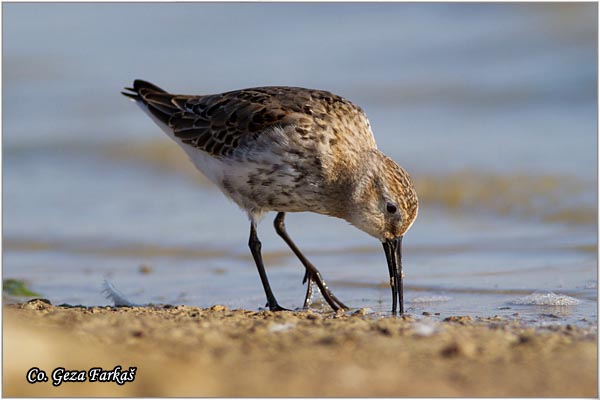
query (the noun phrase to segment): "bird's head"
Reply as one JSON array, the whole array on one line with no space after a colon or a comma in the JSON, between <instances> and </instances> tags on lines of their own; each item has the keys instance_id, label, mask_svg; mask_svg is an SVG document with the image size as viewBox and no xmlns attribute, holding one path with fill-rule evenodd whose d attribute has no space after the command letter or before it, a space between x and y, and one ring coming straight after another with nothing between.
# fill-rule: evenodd
<instances>
[{"instance_id":1,"label":"bird's head","mask_svg":"<svg viewBox=\"0 0 600 400\"><path fill-rule=\"evenodd\" d=\"M393 299L392 311L396 313L396 301L400 302L400 312L403 312L402 265L401 261L402 251L402 239L404 235L412 225L418 215L418 200L415 189L408 173L395 162L377 150L372 150L366 154L365 159L356 175L351 192L351 205L344 219L358 228L380 240L383 244L388 266Z\"/></svg>"},{"instance_id":2,"label":"bird's head","mask_svg":"<svg viewBox=\"0 0 600 400\"><path fill-rule=\"evenodd\" d=\"M418 200L415 189L408 173L395 162L377 150L369 151L353 185L351 202L353 206L344 218L358 228L383 242L401 237L406 233L416 219L418 211Z\"/></svg>"}]
</instances>

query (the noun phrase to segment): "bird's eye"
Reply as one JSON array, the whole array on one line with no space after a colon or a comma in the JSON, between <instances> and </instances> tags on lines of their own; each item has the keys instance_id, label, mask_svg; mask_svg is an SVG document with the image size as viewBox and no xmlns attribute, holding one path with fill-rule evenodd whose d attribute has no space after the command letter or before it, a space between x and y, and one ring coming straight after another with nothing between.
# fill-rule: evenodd
<instances>
[{"instance_id":1,"label":"bird's eye","mask_svg":"<svg viewBox=\"0 0 600 400\"><path fill-rule=\"evenodd\" d=\"M388 213L393 214L397 212L397 206L395 204L387 202L386 209Z\"/></svg>"}]
</instances>

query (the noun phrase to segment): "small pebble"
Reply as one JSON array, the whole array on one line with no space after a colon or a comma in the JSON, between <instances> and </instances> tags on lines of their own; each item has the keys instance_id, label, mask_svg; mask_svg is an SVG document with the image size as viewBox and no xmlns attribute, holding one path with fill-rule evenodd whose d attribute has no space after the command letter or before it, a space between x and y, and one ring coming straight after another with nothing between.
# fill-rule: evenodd
<instances>
[{"instance_id":1,"label":"small pebble","mask_svg":"<svg viewBox=\"0 0 600 400\"><path fill-rule=\"evenodd\" d=\"M365 308L361 308L352 313L352 315L360 316L364 316L368 314L369 310L370 309Z\"/></svg>"},{"instance_id":2,"label":"small pebble","mask_svg":"<svg viewBox=\"0 0 600 400\"><path fill-rule=\"evenodd\" d=\"M41 298L38 298L30 300L22 306L26 309L39 310L44 310L50 308L52 305L50 301L46 299Z\"/></svg>"}]
</instances>

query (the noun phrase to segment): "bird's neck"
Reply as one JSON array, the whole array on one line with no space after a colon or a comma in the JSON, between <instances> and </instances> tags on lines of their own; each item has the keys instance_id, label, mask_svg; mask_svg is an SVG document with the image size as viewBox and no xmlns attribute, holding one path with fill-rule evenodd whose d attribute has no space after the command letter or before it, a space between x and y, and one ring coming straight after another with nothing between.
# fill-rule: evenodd
<instances>
[{"instance_id":1,"label":"bird's neck","mask_svg":"<svg viewBox=\"0 0 600 400\"><path fill-rule=\"evenodd\" d=\"M373 190L374 177L376 177L380 166L382 153L375 149L370 149L362 153L357 157L353 158L352 162L346 163L343 168L339 168L334 178L329 186L331 193L328 194L328 198L333 199L328 206L329 213L327 214L350 221L352 217L352 210L356 210L365 201L364 197L370 195Z\"/></svg>"}]
</instances>

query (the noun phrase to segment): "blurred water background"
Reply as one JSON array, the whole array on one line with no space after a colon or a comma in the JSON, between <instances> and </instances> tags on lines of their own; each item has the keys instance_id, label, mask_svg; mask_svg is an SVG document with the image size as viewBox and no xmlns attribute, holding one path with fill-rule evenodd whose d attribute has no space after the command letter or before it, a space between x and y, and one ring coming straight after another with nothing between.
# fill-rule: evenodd
<instances>
[{"instance_id":1,"label":"blurred water background","mask_svg":"<svg viewBox=\"0 0 600 400\"><path fill-rule=\"evenodd\" d=\"M597 306L597 5L592 3L558 4L444 4L424 3L338 4L229 4L3 3L3 278L25 279L34 290L55 303L98 305L110 303L100 291L106 278L134 301L209 306L217 304L254 309L264 305L264 293L246 244L249 228L246 216L193 169L182 152L137 107L118 93L135 78L147 79L172 92L202 94L263 85L287 85L326 89L358 103L369 116L379 147L406 168L414 178L421 201L419 218L404 240L405 298L411 314L507 315L533 322L596 323ZM391 301L384 255L380 243L342 221L309 213L287 216L288 232L319 269L337 296L352 307L368 307L377 312L389 310ZM304 292L302 267L273 231L270 214L259 227L270 280L282 306L301 307ZM538 306L535 301L512 304L529 294L551 292L576 298L578 305Z\"/></svg>"}]
</instances>

